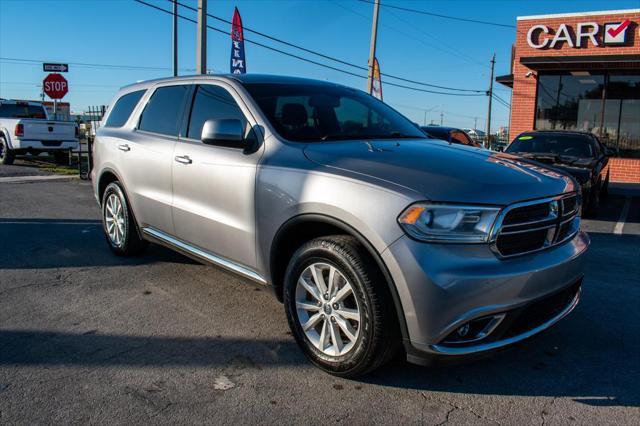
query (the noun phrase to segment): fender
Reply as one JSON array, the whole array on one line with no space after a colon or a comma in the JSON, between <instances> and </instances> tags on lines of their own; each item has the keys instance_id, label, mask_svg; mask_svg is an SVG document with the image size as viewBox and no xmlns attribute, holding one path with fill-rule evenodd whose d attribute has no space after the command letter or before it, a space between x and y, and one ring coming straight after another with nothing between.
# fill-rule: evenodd
<instances>
[{"instance_id":1,"label":"fender","mask_svg":"<svg viewBox=\"0 0 640 426\"><path fill-rule=\"evenodd\" d=\"M369 241L358 231L350 225L336 218L322 214L310 213L304 213L291 218L281 225L275 235L271 245L269 257L269 276L274 269L275 250L286 230L290 227L306 221L322 222L336 227L355 237L367 250L374 260L382 273L384 277L393 300L394 307L396 311L398 321L403 340L405 343L409 341L408 332L404 315L404 311L393 279L379 253Z\"/></svg>"},{"instance_id":2,"label":"fender","mask_svg":"<svg viewBox=\"0 0 640 426\"><path fill-rule=\"evenodd\" d=\"M100 183L105 173L109 172L114 175L122 187L126 200L128 206L131 211L132 218L135 224L135 228L138 235L141 239L145 239L144 238L143 234L136 218L136 215L130 202L128 195L128 191L124 182L116 171L109 167L104 167L101 171L100 175L97 180L96 190L99 190ZM96 197L101 210L102 208L102 199L98 199L100 195L96 192ZM101 211L101 216L103 212Z\"/></svg>"},{"instance_id":3,"label":"fender","mask_svg":"<svg viewBox=\"0 0 640 426\"><path fill-rule=\"evenodd\" d=\"M3 138L5 141L6 145L8 149L14 149L12 145L11 139L9 131L5 128L0 128L0 134Z\"/></svg>"}]
</instances>

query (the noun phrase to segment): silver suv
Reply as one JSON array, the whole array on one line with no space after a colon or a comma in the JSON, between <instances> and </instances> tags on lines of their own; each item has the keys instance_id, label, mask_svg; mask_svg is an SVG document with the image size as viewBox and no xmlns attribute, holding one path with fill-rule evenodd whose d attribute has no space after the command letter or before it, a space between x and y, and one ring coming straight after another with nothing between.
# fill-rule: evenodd
<instances>
[{"instance_id":1,"label":"silver suv","mask_svg":"<svg viewBox=\"0 0 640 426\"><path fill-rule=\"evenodd\" d=\"M521 341L552 326L575 308L580 296L583 262L590 240L580 229L580 199L576 182L569 176L518 157L426 138L421 130L389 106L360 91L327 82L271 76L245 75L183 77L145 82L125 87L115 97L96 139L93 183L96 197L101 207L106 239L114 253L127 256L139 253L150 242L162 244L199 260L225 268L273 290L283 304L294 337L312 363L333 374L350 378L376 369L402 349L408 360L419 364L483 353Z\"/></svg>"}]
</instances>

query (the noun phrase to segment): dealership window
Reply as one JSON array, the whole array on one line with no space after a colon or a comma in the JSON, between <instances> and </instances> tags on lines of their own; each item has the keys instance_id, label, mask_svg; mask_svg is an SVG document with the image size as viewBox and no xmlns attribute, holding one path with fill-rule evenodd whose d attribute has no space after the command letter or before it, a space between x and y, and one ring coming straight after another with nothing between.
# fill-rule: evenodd
<instances>
[{"instance_id":1,"label":"dealership window","mask_svg":"<svg viewBox=\"0 0 640 426\"><path fill-rule=\"evenodd\" d=\"M588 131L598 135L607 146L619 149L621 156L640 157L640 74L605 72L574 71L570 72L539 73L538 80L536 119L535 128L539 130L555 129Z\"/></svg>"}]
</instances>

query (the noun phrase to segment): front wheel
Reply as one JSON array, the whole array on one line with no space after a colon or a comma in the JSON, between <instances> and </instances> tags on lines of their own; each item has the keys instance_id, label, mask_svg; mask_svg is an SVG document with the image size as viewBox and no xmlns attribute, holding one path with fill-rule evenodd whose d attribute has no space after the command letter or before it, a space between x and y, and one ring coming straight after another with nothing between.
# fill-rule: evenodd
<instances>
[{"instance_id":1,"label":"front wheel","mask_svg":"<svg viewBox=\"0 0 640 426\"><path fill-rule=\"evenodd\" d=\"M315 239L307 243L295 252L288 266L285 278L284 297L287 318L295 339L311 362L325 371L343 377L356 377L370 372L392 358L399 347L397 319L386 282L370 255L355 238L348 236L329 236Z\"/></svg>"},{"instance_id":2,"label":"front wheel","mask_svg":"<svg viewBox=\"0 0 640 426\"><path fill-rule=\"evenodd\" d=\"M15 153L11 150L8 147L5 140L2 138L0 138L0 164L5 165L9 165L13 164L15 157Z\"/></svg>"},{"instance_id":3,"label":"front wheel","mask_svg":"<svg viewBox=\"0 0 640 426\"><path fill-rule=\"evenodd\" d=\"M147 247L147 242L140 237L138 232L136 223L121 186L118 182L112 182L106 187L102 200L102 210L103 228L107 242L111 250L116 254L120 256L130 256L135 255L143 251Z\"/></svg>"}]
</instances>

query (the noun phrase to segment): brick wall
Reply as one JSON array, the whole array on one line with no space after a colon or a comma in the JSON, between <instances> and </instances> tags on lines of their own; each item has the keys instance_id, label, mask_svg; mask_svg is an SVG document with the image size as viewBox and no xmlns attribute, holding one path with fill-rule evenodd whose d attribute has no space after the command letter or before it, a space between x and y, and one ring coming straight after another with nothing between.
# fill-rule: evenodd
<instances>
[{"instance_id":1,"label":"brick wall","mask_svg":"<svg viewBox=\"0 0 640 426\"><path fill-rule=\"evenodd\" d=\"M640 183L640 159L620 158L612 158L610 161L610 182L636 183Z\"/></svg>"},{"instance_id":2,"label":"brick wall","mask_svg":"<svg viewBox=\"0 0 640 426\"><path fill-rule=\"evenodd\" d=\"M513 72L514 80L512 98L512 107L510 123L510 139L512 140L521 132L532 130L534 126L536 102L536 71L520 63L520 57L557 57L559 63L562 56L580 56L640 54L640 11L628 11L620 14L604 14L592 16L569 16L553 18L519 19L517 23L517 30L514 54ZM537 49L530 47L527 41L527 33L532 26L540 24L548 26L550 31L547 37L552 38L560 24L568 24L575 44L575 33L578 22L596 22L601 26L597 38L599 46L595 47L585 37L582 42L584 47L572 48L565 42L560 43L553 48ZM621 22L628 18L632 23L627 30L627 44L623 46L604 46L602 38L604 24ZM636 160L619 160L613 161L612 172L619 181L629 182L624 179L635 179L634 182L640 183L640 163ZM574 66L579 70L602 69L608 66L603 64L583 64ZM550 64L546 69L558 68L558 65ZM534 72L532 76L526 77L527 72Z\"/></svg>"}]
</instances>

